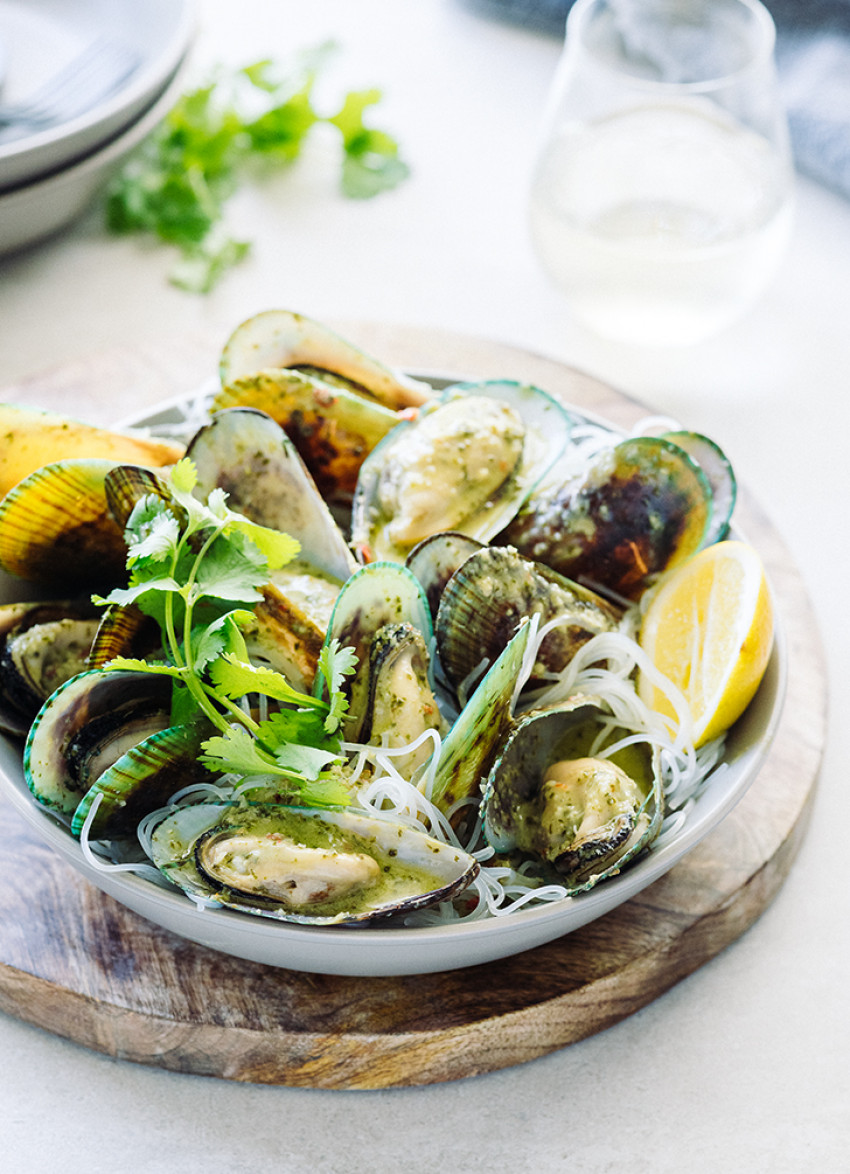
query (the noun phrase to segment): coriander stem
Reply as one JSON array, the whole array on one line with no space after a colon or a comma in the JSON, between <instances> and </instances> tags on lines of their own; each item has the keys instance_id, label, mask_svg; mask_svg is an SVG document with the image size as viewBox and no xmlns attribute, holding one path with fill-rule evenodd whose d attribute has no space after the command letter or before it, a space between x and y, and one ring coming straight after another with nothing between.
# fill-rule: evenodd
<instances>
[{"instance_id":1,"label":"coriander stem","mask_svg":"<svg viewBox=\"0 0 850 1174\"><path fill-rule=\"evenodd\" d=\"M216 700L231 713L252 733L257 734L260 728L258 723L235 702L228 697L217 695Z\"/></svg>"},{"instance_id":2,"label":"coriander stem","mask_svg":"<svg viewBox=\"0 0 850 1174\"><path fill-rule=\"evenodd\" d=\"M165 620L166 634L169 646L169 650L177 667L184 667L184 662L179 641L177 636L174 619L174 597L172 592L168 592L165 599ZM177 568L182 541L181 541L172 555L171 566L171 576L176 579Z\"/></svg>"}]
</instances>

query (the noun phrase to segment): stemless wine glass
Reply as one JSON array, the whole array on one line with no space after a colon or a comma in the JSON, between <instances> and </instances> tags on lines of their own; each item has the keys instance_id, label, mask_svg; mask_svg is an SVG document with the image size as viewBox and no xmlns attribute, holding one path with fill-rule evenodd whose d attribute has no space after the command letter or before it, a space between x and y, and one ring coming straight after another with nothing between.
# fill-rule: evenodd
<instances>
[{"instance_id":1,"label":"stemless wine glass","mask_svg":"<svg viewBox=\"0 0 850 1174\"><path fill-rule=\"evenodd\" d=\"M785 116L779 101L773 54L776 27L759 0L578 0L569 13L564 52L554 84L531 189L530 220L534 249L577 317L599 333L623 341L653 345L689 344L706 337L738 318L758 297L775 271L788 239L792 215L793 175Z\"/></svg>"}]
</instances>

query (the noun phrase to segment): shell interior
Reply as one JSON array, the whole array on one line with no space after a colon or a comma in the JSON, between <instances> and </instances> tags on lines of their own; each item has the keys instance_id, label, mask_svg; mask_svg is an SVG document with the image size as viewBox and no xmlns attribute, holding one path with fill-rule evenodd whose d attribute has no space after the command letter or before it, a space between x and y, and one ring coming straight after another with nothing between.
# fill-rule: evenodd
<instances>
[{"instance_id":1,"label":"shell interior","mask_svg":"<svg viewBox=\"0 0 850 1174\"><path fill-rule=\"evenodd\" d=\"M386 366L316 320L288 310L269 310L256 315L240 324L228 339L220 358L220 375L223 386L267 368L305 367L340 376L387 406L395 408L422 403L432 395L430 386Z\"/></svg>"},{"instance_id":2,"label":"shell interior","mask_svg":"<svg viewBox=\"0 0 850 1174\"><path fill-rule=\"evenodd\" d=\"M523 669L532 625L525 621L493 664L489 666L443 742L439 761L431 790L431 798L435 805L446 814L452 813L458 803L478 798L480 780L487 774L494 757L510 726L512 708L524 674Z\"/></svg>"},{"instance_id":3,"label":"shell interior","mask_svg":"<svg viewBox=\"0 0 850 1174\"><path fill-rule=\"evenodd\" d=\"M217 486L228 492L228 505L256 522L288 534L301 544L301 560L343 582L356 567L345 539L294 446L281 427L265 413L252 408L231 408L216 414L211 423L200 430L192 440L187 453L196 464L198 475L197 493L204 497Z\"/></svg>"},{"instance_id":4,"label":"shell interior","mask_svg":"<svg viewBox=\"0 0 850 1174\"><path fill-rule=\"evenodd\" d=\"M168 726L172 687L169 677L141 672L91 670L72 678L51 694L34 720L25 743L23 767L27 785L42 805L70 819L84 795L100 773L155 729Z\"/></svg>"}]
</instances>

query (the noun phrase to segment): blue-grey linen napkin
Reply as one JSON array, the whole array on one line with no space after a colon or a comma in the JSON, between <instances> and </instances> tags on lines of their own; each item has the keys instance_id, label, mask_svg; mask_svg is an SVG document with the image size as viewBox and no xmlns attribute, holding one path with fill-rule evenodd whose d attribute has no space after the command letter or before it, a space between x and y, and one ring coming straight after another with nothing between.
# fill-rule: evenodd
<instances>
[{"instance_id":1,"label":"blue-grey linen napkin","mask_svg":"<svg viewBox=\"0 0 850 1174\"><path fill-rule=\"evenodd\" d=\"M850 199L850 0L763 0L777 23L777 65L782 95L788 115L794 159L799 170ZM566 16L574 0L465 0L468 7L551 35L563 36Z\"/></svg>"}]
</instances>

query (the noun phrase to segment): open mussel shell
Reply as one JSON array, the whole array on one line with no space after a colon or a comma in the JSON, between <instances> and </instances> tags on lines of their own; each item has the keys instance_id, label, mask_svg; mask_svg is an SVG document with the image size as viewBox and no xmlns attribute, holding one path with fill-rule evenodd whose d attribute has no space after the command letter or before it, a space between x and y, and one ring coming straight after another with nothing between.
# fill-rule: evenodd
<instances>
[{"instance_id":1,"label":"open mussel shell","mask_svg":"<svg viewBox=\"0 0 850 1174\"><path fill-rule=\"evenodd\" d=\"M195 462L198 476L197 493L205 498L216 486L228 492L228 505L255 522L288 534L301 544L301 561L343 582L356 566L346 541L297 451L281 427L267 414L252 408L233 408L219 412L192 439L186 454Z\"/></svg>"},{"instance_id":2,"label":"open mussel shell","mask_svg":"<svg viewBox=\"0 0 850 1174\"><path fill-rule=\"evenodd\" d=\"M173 465L182 455L184 446L171 441L147 436L116 432L84 423L74 418L57 413L14 404L0 404L0 434L4 440L0 454L0 497L36 470L60 460L77 459L104 459L112 463L133 462L156 466Z\"/></svg>"},{"instance_id":3,"label":"open mussel shell","mask_svg":"<svg viewBox=\"0 0 850 1174\"><path fill-rule=\"evenodd\" d=\"M135 603L125 604L111 604L103 611L88 657L88 668L101 669L117 656L143 659L160 652L162 644L161 633L157 620L143 613Z\"/></svg>"},{"instance_id":4,"label":"open mussel shell","mask_svg":"<svg viewBox=\"0 0 850 1174\"><path fill-rule=\"evenodd\" d=\"M123 532L136 505L145 497L156 497L167 504L177 514L179 509L173 502L169 489L165 481L153 471L140 466L130 465L121 465L113 468L105 477L105 493L111 516Z\"/></svg>"},{"instance_id":5,"label":"open mussel shell","mask_svg":"<svg viewBox=\"0 0 850 1174\"><path fill-rule=\"evenodd\" d=\"M683 430L663 433L663 438L672 442L685 451L699 466L708 480L712 495L712 512L710 522L702 542L703 547L722 540L727 537L737 497L737 481L730 462L721 448L711 439L701 434Z\"/></svg>"},{"instance_id":6,"label":"open mussel shell","mask_svg":"<svg viewBox=\"0 0 850 1174\"><path fill-rule=\"evenodd\" d=\"M38 469L13 488L0 503L0 565L13 575L49 585L61 585L63 590L89 589L106 590L125 580L126 547L122 530L109 513L104 486L106 475L115 467L112 461L80 459L56 462Z\"/></svg>"},{"instance_id":7,"label":"open mussel shell","mask_svg":"<svg viewBox=\"0 0 850 1174\"><path fill-rule=\"evenodd\" d=\"M416 417L395 427L363 462L352 506L351 544L363 562L386 560L403 562L418 543L434 533L453 530L485 543L506 526L565 447L570 433L570 417L555 399L534 386L495 379L475 384L456 384L420 410Z\"/></svg>"},{"instance_id":8,"label":"open mussel shell","mask_svg":"<svg viewBox=\"0 0 850 1174\"><path fill-rule=\"evenodd\" d=\"M217 393L211 405L213 412L235 407L251 407L266 412L284 429L312 475L322 496L326 501L350 502L362 463L366 456L401 419L399 413L375 400L300 371L292 370L264 370L234 380Z\"/></svg>"},{"instance_id":9,"label":"open mussel shell","mask_svg":"<svg viewBox=\"0 0 850 1174\"><path fill-rule=\"evenodd\" d=\"M704 542L712 515L712 492L704 472L681 447L664 438L636 437L599 452L585 472L562 486L550 486L533 496L498 538L499 542L515 546L523 555L544 563L565 576L628 599L637 599L656 576L695 553Z\"/></svg>"},{"instance_id":10,"label":"open mussel shell","mask_svg":"<svg viewBox=\"0 0 850 1174\"><path fill-rule=\"evenodd\" d=\"M335 376L347 386L370 396L393 409L418 405L426 401L433 392L429 385L389 368L319 322L304 315L285 310L269 310L256 315L238 326L226 343L220 361L220 376L223 387L265 369L293 368L314 371L322 377Z\"/></svg>"},{"instance_id":11,"label":"open mussel shell","mask_svg":"<svg viewBox=\"0 0 850 1174\"><path fill-rule=\"evenodd\" d=\"M70 679L49 697L33 722L25 745L23 762L25 779L30 790L41 805L70 820L84 795L103 773L127 751L150 735L169 726L172 684L168 676L142 672L91 670Z\"/></svg>"},{"instance_id":12,"label":"open mussel shell","mask_svg":"<svg viewBox=\"0 0 850 1174\"><path fill-rule=\"evenodd\" d=\"M372 644L378 632L389 625L409 623L421 633L426 647L430 647L433 636L431 616L423 589L413 574L403 566L393 563L373 563L356 571L342 588L333 609L327 640L336 639L341 647L353 648L357 661L355 671L344 683L350 702L345 724L346 738L351 741L360 741L364 726L368 721L368 709L371 686L370 659Z\"/></svg>"},{"instance_id":13,"label":"open mussel shell","mask_svg":"<svg viewBox=\"0 0 850 1174\"><path fill-rule=\"evenodd\" d=\"M253 610L257 626L245 634L251 661L265 664L282 673L295 688L308 692L312 689L322 648L327 635L332 612L341 587L340 581L323 574L307 564L298 560L270 573L270 581L261 588L262 598Z\"/></svg>"},{"instance_id":14,"label":"open mussel shell","mask_svg":"<svg viewBox=\"0 0 850 1174\"><path fill-rule=\"evenodd\" d=\"M49 695L65 681L87 669L90 651L98 626L98 620L91 607L69 603L30 604L19 620L6 634L0 647L0 694L31 722Z\"/></svg>"},{"instance_id":15,"label":"open mussel shell","mask_svg":"<svg viewBox=\"0 0 850 1174\"><path fill-rule=\"evenodd\" d=\"M480 870L474 857L402 824L350 811L317 810L276 805L239 806L216 804L186 806L165 817L152 832L151 857L166 877L192 897L260 916L309 925L360 924L413 911L450 898L468 886Z\"/></svg>"},{"instance_id":16,"label":"open mussel shell","mask_svg":"<svg viewBox=\"0 0 850 1174\"><path fill-rule=\"evenodd\" d=\"M418 543L406 558L405 565L417 577L425 592L432 616L436 620L440 600L448 582L463 563L473 554L483 548L483 544L478 540L454 531L447 531L432 535Z\"/></svg>"},{"instance_id":17,"label":"open mussel shell","mask_svg":"<svg viewBox=\"0 0 850 1174\"><path fill-rule=\"evenodd\" d=\"M439 604L435 628L440 662L448 679L455 687L462 686L482 663L493 663L526 617L538 614L541 627L552 619L560 621L542 640L529 683L548 673L561 673L580 647L597 634L616 630L621 618L620 610L590 590L523 556L511 547L485 547L470 555L447 582Z\"/></svg>"},{"instance_id":18,"label":"open mussel shell","mask_svg":"<svg viewBox=\"0 0 850 1174\"><path fill-rule=\"evenodd\" d=\"M213 730L203 722L192 725L171 726L153 733L132 746L96 778L75 809L71 825L72 832L79 837L91 814L88 834L91 839L107 839L134 835L141 819L165 805L175 793L188 786L210 780L211 774L198 760L202 744Z\"/></svg>"},{"instance_id":19,"label":"open mussel shell","mask_svg":"<svg viewBox=\"0 0 850 1174\"><path fill-rule=\"evenodd\" d=\"M25 735L32 719L23 714L8 698L0 686L0 732L16 736ZM0 605L0 641L4 641L25 616L30 609L39 605L26 602L18 602Z\"/></svg>"},{"instance_id":20,"label":"open mussel shell","mask_svg":"<svg viewBox=\"0 0 850 1174\"><path fill-rule=\"evenodd\" d=\"M609 706L594 696L577 696L562 704L527 712L517 719L487 777L482 805L485 838L498 853L512 854L519 860L531 860L559 877L572 892L585 891L617 872L651 843L660 830L664 809L659 751L647 742L635 742L603 756L604 750L631 733L613 720Z\"/></svg>"}]
</instances>

